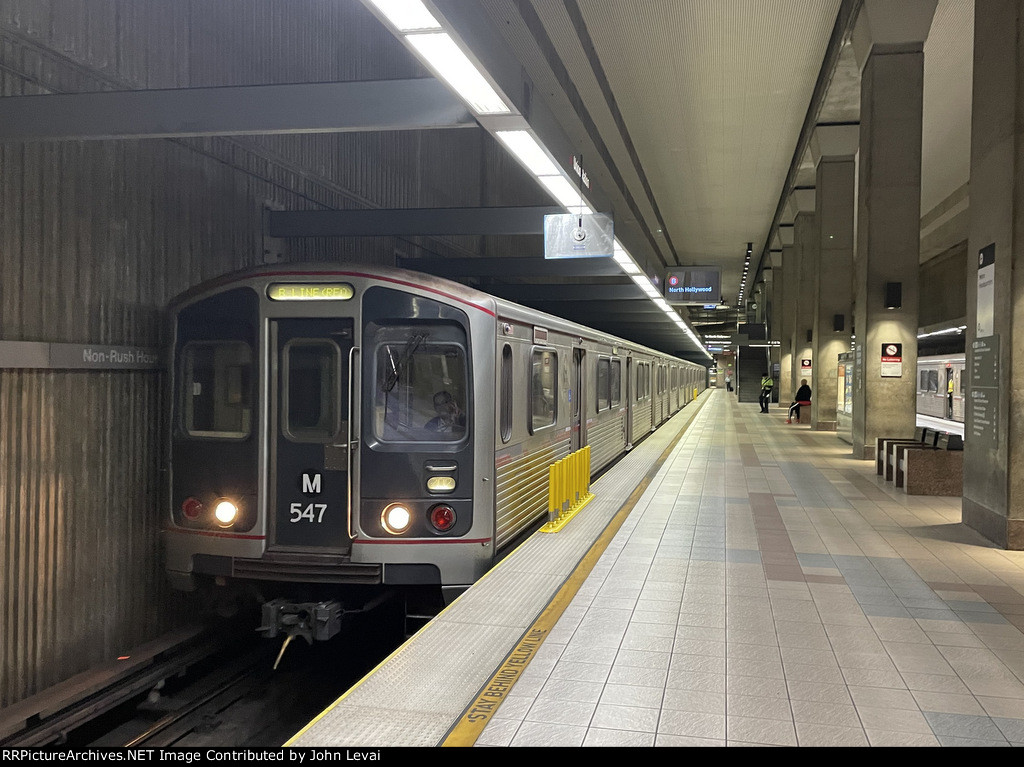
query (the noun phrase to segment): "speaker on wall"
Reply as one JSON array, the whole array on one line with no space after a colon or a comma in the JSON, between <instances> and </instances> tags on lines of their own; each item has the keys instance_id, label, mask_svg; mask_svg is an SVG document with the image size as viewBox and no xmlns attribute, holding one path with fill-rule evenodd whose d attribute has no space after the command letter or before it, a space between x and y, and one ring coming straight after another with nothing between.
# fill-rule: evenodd
<instances>
[{"instance_id":1,"label":"speaker on wall","mask_svg":"<svg viewBox=\"0 0 1024 767\"><path fill-rule=\"evenodd\" d=\"M902 284L899 282L887 282L885 285L885 307L888 309L899 309L902 305Z\"/></svg>"}]
</instances>

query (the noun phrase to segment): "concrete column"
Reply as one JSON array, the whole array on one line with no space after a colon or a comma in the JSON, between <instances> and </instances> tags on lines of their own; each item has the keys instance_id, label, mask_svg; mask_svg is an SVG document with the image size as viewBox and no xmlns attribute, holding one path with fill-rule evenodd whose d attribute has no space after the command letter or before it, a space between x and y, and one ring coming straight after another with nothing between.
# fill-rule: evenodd
<instances>
[{"instance_id":1,"label":"concrete column","mask_svg":"<svg viewBox=\"0 0 1024 767\"><path fill-rule=\"evenodd\" d=\"M815 189L801 189L792 191L790 199L795 212L794 233L794 257L798 265L795 331L794 336L792 378L794 394L804 378L813 388L815 375L812 347L815 312L815 288L817 281L818 255L818 240L815 210ZM802 360L812 360L811 371L804 371ZM785 402L787 406L793 400L791 395Z\"/></svg>"},{"instance_id":2,"label":"concrete column","mask_svg":"<svg viewBox=\"0 0 1024 767\"><path fill-rule=\"evenodd\" d=\"M1013 0L988 0L975 7L969 239L967 274L967 405L964 446L962 522L1006 549L1024 550L1024 379L1018 369L1024 364L1024 236L1018 240L1024 218L1024 128L1019 116L1024 102L1024 7ZM994 266L979 274L981 251L994 254ZM994 267L994 281L983 287L985 275Z\"/></svg>"},{"instance_id":3,"label":"concrete column","mask_svg":"<svg viewBox=\"0 0 1024 767\"><path fill-rule=\"evenodd\" d=\"M781 345L777 342L781 341L783 288L784 274L781 262L781 249L770 249L768 260L770 266L766 280L770 285L770 311L768 333L768 339L774 343L770 350L773 370L777 368L779 372L776 376L776 390L781 393ZM780 402L783 402L780 395Z\"/></svg>"},{"instance_id":4,"label":"concrete column","mask_svg":"<svg viewBox=\"0 0 1024 767\"><path fill-rule=\"evenodd\" d=\"M852 435L854 457L873 458L877 436L908 437L916 428L916 379L920 234L920 201L923 71L923 49L937 0L865 0L853 34L854 48L862 67L861 88L857 237L854 271L855 347ZM882 349L895 344L902 350L902 371L892 364L882 365ZM897 283L901 286L901 306L886 308L886 284Z\"/></svg>"},{"instance_id":5,"label":"concrete column","mask_svg":"<svg viewBox=\"0 0 1024 767\"><path fill-rule=\"evenodd\" d=\"M811 416L811 425L814 430L832 431L836 429L836 409L838 389L837 361L839 354L850 351L852 316L852 293L856 156L859 140L859 127L855 125L818 125L812 137L811 148L816 165L816 207L819 260L815 290L815 315L813 327L812 356L814 363L814 377Z\"/></svg>"},{"instance_id":6,"label":"concrete column","mask_svg":"<svg viewBox=\"0 0 1024 767\"><path fill-rule=\"evenodd\" d=\"M779 387L780 397L779 401L783 403L791 401L794 390L792 378L792 363L794 356L794 336L795 332L797 280L798 271L795 263L792 228L779 226L779 242L781 246L781 258L785 279L780 281L781 293L780 376Z\"/></svg>"}]
</instances>

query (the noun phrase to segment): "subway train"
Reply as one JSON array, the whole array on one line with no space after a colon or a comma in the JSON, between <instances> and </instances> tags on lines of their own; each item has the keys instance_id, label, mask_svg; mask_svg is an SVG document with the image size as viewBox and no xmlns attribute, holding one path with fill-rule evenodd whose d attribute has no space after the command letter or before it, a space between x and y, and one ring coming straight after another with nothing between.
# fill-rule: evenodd
<instances>
[{"instance_id":1,"label":"subway train","mask_svg":"<svg viewBox=\"0 0 1024 767\"><path fill-rule=\"evenodd\" d=\"M169 496L164 527L165 569L174 588L202 591L204 600L225 610L247 595L262 606L262 633L323 640L336 633L342 616L398 594L406 600L406 614L430 617L485 573L497 559L548 519L549 466L588 445L593 477L707 388L707 368L446 280L414 272L353 265L291 264L240 271L195 287L171 303Z\"/></svg>"},{"instance_id":2,"label":"subway train","mask_svg":"<svg viewBox=\"0 0 1024 767\"><path fill-rule=\"evenodd\" d=\"M965 354L960 354L949 355L923 356L918 358L916 408L917 413L939 419L963 423L965 419ZM949 396L949 382L953 384L952 397Z\"/></svg>"}]
</instances>

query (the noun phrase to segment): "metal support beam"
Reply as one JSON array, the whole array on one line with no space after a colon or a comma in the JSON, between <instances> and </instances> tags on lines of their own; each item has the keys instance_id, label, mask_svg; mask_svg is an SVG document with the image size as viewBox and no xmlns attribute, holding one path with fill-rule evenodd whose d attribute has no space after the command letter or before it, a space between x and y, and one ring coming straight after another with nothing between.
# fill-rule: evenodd
<instances>
[{"instance_id":1,"label":"metal support beam","mask_svg":"<svg viewBox=\"0 0 1024 767\"><path fill-rule=\"evenodd\" d=\"M452 259L400 259L397 265L402 268L451 279L460 279L472 277L535 277L542 278L576 276L580 277L607 276L622 276L622 270L612 258L587 258L552 260L535 257L503 258L471 257Z\"/></svg>"},{"instance_id":2,"label":"metal support beam","mask_svg":"<svg viewBox=\"0 0 1024 767\"><path fill-rule=\"evenodd\" d=\"M432 78L418 79L81 93L0 97L0 141L31 141L168 138L205 136L412 130L477 126L475 119L444 84Z\"/></svg>"},{"instance_id":3,"label":"metal support beam","mask_svg":"<svg viewBox=\"0 0 1024 767\"><path fill-rule=\"evenodd\" d=\"M376 236L541 235L544 230L544 216L565 213L561 207L553 206L527 207L328 210L300 211L267 211L268 236L277 238L338 236Z\"/></svg>"}]
</instances>

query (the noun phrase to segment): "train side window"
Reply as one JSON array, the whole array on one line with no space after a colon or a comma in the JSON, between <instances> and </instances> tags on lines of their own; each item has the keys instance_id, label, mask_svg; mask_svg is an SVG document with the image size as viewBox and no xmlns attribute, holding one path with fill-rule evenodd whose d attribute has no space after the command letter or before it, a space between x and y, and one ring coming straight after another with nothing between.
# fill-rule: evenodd
<instances>
[{"instance_id":1,"label":"train side window","mask_svg":"<svg viewBox=\"0 0 1024 767\"><path fill-rule=\"evenodd\" d=\"M183 399L182 408L184 430L189 436L225 439L241 439L250 436L252 420L252 352L248 344L238 341L197 341L186 344L182 351L182 364L181 375Z\"/></svg>"},{"instance_id":2,"label":"train side window","mask_svg":"<svg viewBox=\"0 0 1024 767\"><path fill-rule=\"evenodd\" d=\"M621 404L621 360L612 360L610 366L610 405L616 406Z\"/></svg>"},{"instance_id":3,"label":"train side window","mask_svg":"<svg viewBox=\"0 0 1024 767\"><path fill-rule=\"evenodd\" d=\"M379 343L376 352L376 382L372 401L374 434L382 441L407 441L454 442L463 439L467 434L468 394L467 356L464 346L456 343L428 342L429 332L404 328L387 328L388 335L403 334L402 340Z\"/></svg>"},{"instance_id":4,"label":"train side window","mask_svg":"<svg viewBox=\"0 0 1024 767\"><path fill-rule=\"evenodd\" d=\"M610 360L606 358L599 358L597 364L597 384L596 407L597 412L608 409L610 400L609 392L610 378Z\"/></svg>"},{"instance_id":5,"label":"train side window","mask_svg":"<svg viewBox=\"0 0 1024 767\"><path fill-rule=\"evenodd\" d=\"M556 406L558 391L558 364L557 353L551 350L542 350L538 349L533 351L532 358L531 388L530 397L530 417L531 433L537 430L554 424L556 416Z\"/></svg>"},{"instance_id":6,"label":"train side window","mask_svg":"<svg viewBox=\"0 0 1024 767\"><path fill-rule=\"evenodd\" d=\"M510 344L505 344L502 351L500 382L500 434L502 442L506 443L510 440L512 431L513 403L513 359L512 350Z\"/></svg>"},{"instance_id":7,"label":"train side window","mask_svg":"<svg viewBox=\"0 0 1024 767\"><path fill-rule=\"evenodd\" d=\"M333 341L321 339L292 339L285 344L283 352L283 383L285 396L283 405L284 433L293 442L329 442L335 440L340 430L341 376L340 350Z\"/></svg>"},{"instance_id":8,"label":"train side window","mask_svg":"<svg viewBox=\"0 0 1024 767\"><path fill-rule=\"evenodd\" d=\"M638 376L636 396L637 402L647 398L649 385L650 371L649 363L639 363L637 375Z\"/></svg>"}]
</instances>

